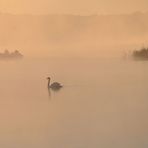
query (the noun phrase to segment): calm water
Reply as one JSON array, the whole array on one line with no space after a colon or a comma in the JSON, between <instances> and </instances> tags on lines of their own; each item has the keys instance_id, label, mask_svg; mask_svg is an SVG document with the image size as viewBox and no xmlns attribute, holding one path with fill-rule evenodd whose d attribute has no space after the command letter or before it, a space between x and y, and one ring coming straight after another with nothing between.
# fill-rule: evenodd
<instances>
[{"instance_id":1,"label":"calm water","mask_svg":"<svg viewBox=\"0 0 148 148\"><path fill-rule=\"evenodd\" d=\"M148 148L148 92L148 62L125 61L116 59L97 59L94 60L90 59L76 60L69 59L33 60L26 60L21 61L0 61L0 143L0 147L3 148ZM65 87L58 92L49 91L48 93L46 76L51 76L54 80L63 83Z\"/></svg>"}]
</instances>

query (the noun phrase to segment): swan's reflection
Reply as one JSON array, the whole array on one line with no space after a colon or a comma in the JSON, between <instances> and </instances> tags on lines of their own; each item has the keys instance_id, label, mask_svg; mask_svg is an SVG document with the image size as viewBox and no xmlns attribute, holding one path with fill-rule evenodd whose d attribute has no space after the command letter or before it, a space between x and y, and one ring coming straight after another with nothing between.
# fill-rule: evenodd
<instances>
[{"instance_id":1,"label":"swan's reflection","mask_svg":"<svg viewBox=\"0 0 148 148\"><path fill-rule=\"evenodd\" d=\"M58 88L54 89L56 88L48 88L48 95L50 100L52 96L53 91L54 92L57 93L58 92L62 89L60 88L56 89Z\"/></svg>"}]
</instances>

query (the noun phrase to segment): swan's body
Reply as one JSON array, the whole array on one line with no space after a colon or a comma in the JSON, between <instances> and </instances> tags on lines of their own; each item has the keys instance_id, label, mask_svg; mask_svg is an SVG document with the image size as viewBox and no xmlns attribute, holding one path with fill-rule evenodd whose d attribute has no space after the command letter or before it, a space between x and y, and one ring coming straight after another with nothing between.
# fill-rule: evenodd
<instances>
[{"instance_id":1,"label":"swan's body","mask_svg":"<svg viewBox=\"0 0 148 148\"><path fill-rule=\"evenodd\" d=\"M63 87L60 83L56 82L55 82L51 84L50 83L51 78L50 77L46 78L48 79L48 88L50 88L54 90L58 90Z\"/></svg>"}]
</instances>

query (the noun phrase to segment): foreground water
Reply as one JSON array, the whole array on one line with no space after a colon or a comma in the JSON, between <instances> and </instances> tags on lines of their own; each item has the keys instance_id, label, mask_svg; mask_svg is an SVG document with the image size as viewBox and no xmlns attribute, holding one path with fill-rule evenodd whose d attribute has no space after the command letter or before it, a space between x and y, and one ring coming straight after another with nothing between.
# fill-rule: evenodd
<instances>
[{"instance_id":1,"label":"foreground water","mask_svg":"<svg viewBox=\"0 0 148 148\"><path fill-rule=\"evenodd\" d=\"M59 59L41 60L38 59L30 60L25 59L21 61L0 61L0 65L1 69L0 74L0 147L3 148L140 148L148 148L148 120L147 116L148 112L148 97L147 93L148 85L148 62L127 61L114 59L82 59ZM52 91L48 92L46 76L51 76L55 80L64 84L64 88L57 92Z\"/></svg>"}]
</instances>

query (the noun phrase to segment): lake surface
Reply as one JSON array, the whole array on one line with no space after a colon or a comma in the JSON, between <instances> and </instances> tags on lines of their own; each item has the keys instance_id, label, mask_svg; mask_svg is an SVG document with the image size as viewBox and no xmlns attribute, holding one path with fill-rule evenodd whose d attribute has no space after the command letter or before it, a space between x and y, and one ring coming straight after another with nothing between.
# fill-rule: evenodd
<instances>
[{"instance_id":1,"label":"lake surface","mask_svg":"<svg viewBox=\"0 0 148 148\"><path fill-rule=\"evenodd\" d=\"M144 61L142 62L117 59L64 59L25 59L21 61L0 61L0 143L0 147L3 148L147 148L148 146L148 62ZM49 92L47 88L47 78L49 76L53 79L51 80L60 82L65 86L58 92L51 91Z\"/></svg>"}]
</instances>

